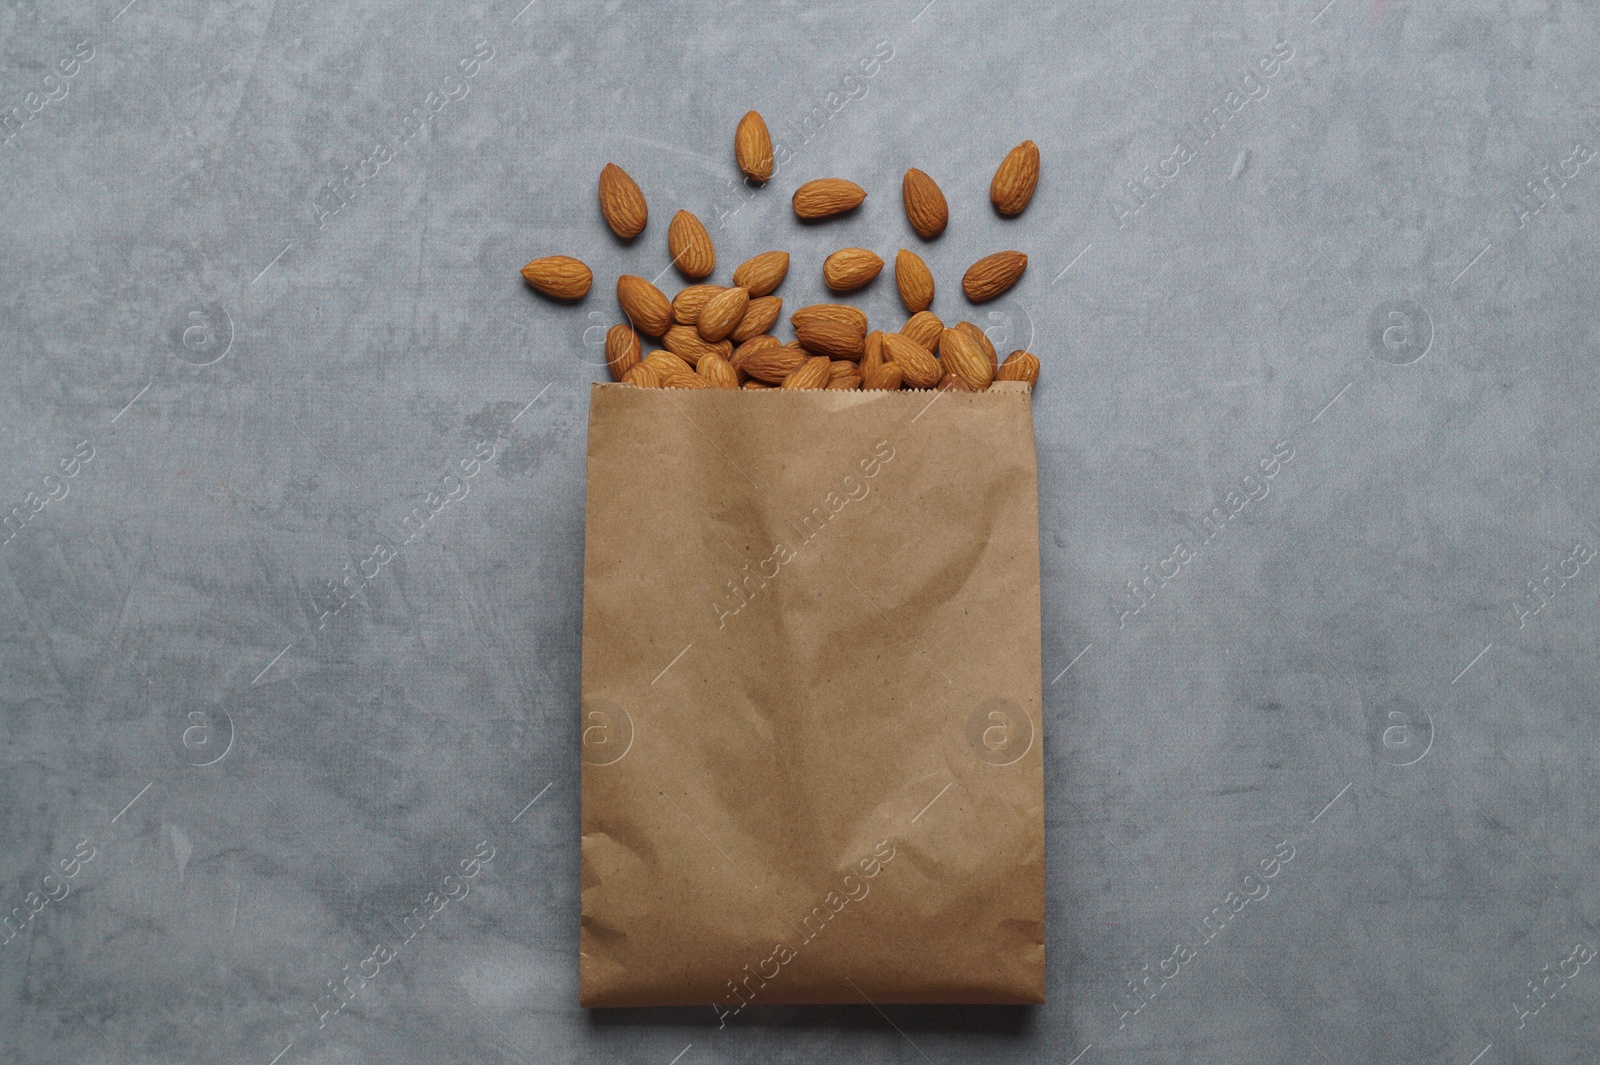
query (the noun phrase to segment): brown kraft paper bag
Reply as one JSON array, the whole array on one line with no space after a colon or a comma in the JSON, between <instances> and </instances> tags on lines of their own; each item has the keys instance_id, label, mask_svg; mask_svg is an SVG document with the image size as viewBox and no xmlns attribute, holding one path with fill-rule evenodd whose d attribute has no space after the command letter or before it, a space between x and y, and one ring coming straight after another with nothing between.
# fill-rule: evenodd
<instances>
[{"instance_id":1,"label":"brown kraft paper bag","mask_svg":"<svg viewBox=\"0 0 1600 1065\"><path fill-rule=\"evenodd\" d=\"M583 623L580 1004L586 1007L711 1004L725 1025L747 1003L1040 1003L1044 992L1044 845L1037 471L1028 386L1006 383L988 392L663 390L599 383L590 395Z\"/></svg>"}]
</instances>

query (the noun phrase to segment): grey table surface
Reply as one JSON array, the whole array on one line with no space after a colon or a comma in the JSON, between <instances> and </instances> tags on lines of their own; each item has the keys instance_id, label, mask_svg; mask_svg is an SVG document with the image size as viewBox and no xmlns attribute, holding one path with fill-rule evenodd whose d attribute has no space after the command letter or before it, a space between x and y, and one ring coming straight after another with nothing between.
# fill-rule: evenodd
<instances>
[{"instance_id":1,"label":"grey table surface","mask_svg":"<svg viewBox=\"0 0 1600 1065\"><path fill-rule=\"evenodd\" d=\"M1600 14L1592 0L1426 5L1397 0L1011 5L915 0L882 5L72 1L0 10L0 515L0 893L0 1062L902 1061L1579 1063L1600 1051L1596 739L1600 423L1596 419ZM774 246L794 252L787 304L823 299L820 258L842 244L919 247L898 206L906 166L934 173L952 203L950 232L923 250L944 287L934 310L959 317L958 271L1001 246L1031 254L1023 283L976 314L1003 350L1031 346L1046 364L1037 396L1047 743L1048 1003L1034 1008L753 1008L722 1028L711 1009L585 1012L577 1007L579 650L586 410L616 274L666 269L665 222L681 206L706 218L727 266ZM327 590L485 441L495 457L345 609L318 625ZM493 851L469 889L335 1015L329 991L464 858ZM592 188L605 161L628 167L651 198L652 227L629 247L602 228ZM1025 137L1041 145L1044 177L1027 214L1001 221L985 197L996 161ZM751 106L766 114L787 161L766 190L734 183L731 129ZM831 174L857 179L871 194L854 218L802 229L787 206L798 181ZM517 277L523 261L561 251L592 263L596 291L573 308L541 301ZM860 299L882 321L902 317L888 276Z\"/></svg>"}]
</instances>

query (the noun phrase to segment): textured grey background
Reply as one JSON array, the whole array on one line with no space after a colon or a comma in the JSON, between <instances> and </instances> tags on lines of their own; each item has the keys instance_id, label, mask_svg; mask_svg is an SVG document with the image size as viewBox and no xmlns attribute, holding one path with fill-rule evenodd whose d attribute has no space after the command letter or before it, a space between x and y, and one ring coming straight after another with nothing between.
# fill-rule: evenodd
<instances>
[{"instance_id":1,"label":"textured grey background","mask_svg":"<svg viewBox=\"0 0 1600 1065\"><path fill-rule=\"evenodd\" d=\"M1592 0L1432 6L1395 0L1234 4L854 5L436 4L95 0L0 10L0 151L0 515L43 505L0 550L0 913L39 905L44 879L85 840L95 856L0 951L0 1062L848 1061L1579 1062L1596 1056L1600 974L1576 959L1597 946L1595 566L1549 579L1578 541L1597 547L1596 220L1600 136L1600 17ZM934 310L959 316L958 272L979 253L1016 246L1033 256L1025 281L981 319L1004 350L1029 344L1046 364L1035 403L1041 470L1049 847L1049 1004L1036 1009L753 1008L720 1030L711 1008L588 1014L576 1008L578 699L585 411L616 274L665 268L664 223L682 205L708 219L724 268L771 246L793 251L789 307L821 297L820 258L839 245L917 246L898 207L898 176L911 164L935 174L953 205L950 233L925 250L943 288ZM485 440L496 456L350 604L319 629L314 602ZM484 840L496 857L341 1013L319 1026L318 1001ZM733 123L755 106L795 156L769 188L751 196L730 180ZM652 226L634 247L611 240L593 202L594 175L614 159L650 196ZM1045 172L1028 213L1003 223L984 195L995 162L1024 137L1041 144ZM856 218L802 230L786 205L800 179L853 177L872 194ZM595 292L571 309L534 298L516 276L524 260L559 251L595 266ZM1294 55L1209 140L1202 120L1278 41ZM1195 152L1120 225L1112 203L1183 138ZM338 212L322 190L382 143L393 153ZM1166 562L1214 506L1241 508L1188 562ZM902 319L887 277L860 302L891 325ZM455 94L408 140L403 117L435 92ZM1281 443L1294 452L1269 481L1246 480ZM1149 566L1155 593L1136 614L1128 588ZM1255 894L1208 943L1203 921Z\"/></svg>"}]
</instances>

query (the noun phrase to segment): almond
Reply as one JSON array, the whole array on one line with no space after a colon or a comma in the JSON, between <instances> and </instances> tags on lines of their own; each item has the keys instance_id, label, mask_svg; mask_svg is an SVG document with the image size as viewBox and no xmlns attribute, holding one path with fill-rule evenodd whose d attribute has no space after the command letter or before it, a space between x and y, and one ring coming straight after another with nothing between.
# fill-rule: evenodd
<instances>
[{"instance_id":1,"label":"almond","mask_svg":"<svg viewBox=\"0 0 1600 1065\"><path fill-rule=\"evenodd\" d=\"M663 382L671 374L682 372L692 372L692 366L687 362L673 353L662 350L656 350L647 355L641 365L653 371L658 379Z\"/></svg>"},{"instance_id":2,"label":"almond","mask_svg":"<svg viewBox=\"0 0 1600 1065\"><path fill-rule=\"evenodd\" d=\"M941 358L945 371L958 376L971 391L985 390L991 382L995 371L987 355L969 333L959 328L947 328L941 336Z\"/></svg>"},{"instance_id":3,"label":"almond","mask_svg":"<svg viewBox=\"0 0 1600 1065\"><path fill-rule=\"evenodd\" d=\"M760 182L765 182L773 175L774 164L772 140L766 124L758 112L751 110L737 124L735 139L735 155L739 168L749 177Z\"/></svg>"},{"instance_id":4,"label":"almond","mask_svg":"<svg viewBox=\"0 0 1600 1065\"><path fill-rule=\"evenodd\" d=\"M867 315L857 308L832 303L808 305L791 314L790 324L797 329L803 324L814 321L828 320L850 324L857 327L864 335L868 327Z\"/></svg>"},{"instance_id":5,"label":"almond","mask_svg":"<svg viewBox=\"0 0 1600 1065\"><path fill-rule=\"evenodd\" d=\"M970 392L975 391L957 375L950 373L941 378L937 386L939 391L953 391Z\"/></svg>"},{"instance_id":6,"label":"almond","mask_svg":"<svg viewBox=\"0 0 1600 1065\"><path fill-rule=\"evenodd\" d=\"M710 387L709 383L693 371L674 371L668 373L662 380L662 387L671 389L678 388L701 389Z\"/></svg>"},{"instance_id":7,"label":"almond","mask_svg":"<svg viewBox=\"0 0 1600 1065\"><path fill-rule=\"evenodd\" d=\"M930 312L923 311L915 314L902 326L900 333L916 342L931 352L937 352L944 327L942 321Z\"/></svg>"},{"instance_id":8,"label":"almond","mask_svg":"<svg viewBox=\"0 0 1600 1065\"><path fill-rule=\"evenodd\" d=\"M1011 217L1018 215L1028 206L1037 184L1040 171L1040 153L1034 142L1028 140L1011 150L997 169L992 181L990 191L991 201L1002 216Z\"/></svg>"},{"instance_id":9,"label":"almond","mask_svg":"<svg viewBox=\"0 0 1600 1065\"><path fill-rule=\"evenodd\" d=\"M857 360L864 354L865 334L854 325L836 321L822 319L803 323L796 327L796 339L807 351L837 359Z\"/></svg>"},{"instance_id":10,"label":"almond","mask_svg":"<svg viewBox=\"0 0 1600 1065\"><path fill-rule=\"evenodd\" d=\"M592 271L580 260L568 256L556 255L534 260L526 264L521 271L523 278L531 287L548 296L562 300L577 300L586 295L592 282Z\"/></svg>"},{"instance_id":11,"label":"almond","mask_svg":"<svg viewBox=\"0 0 1600 1065\"><path fill-rule=\"evenodd\" d=\"M776 289L785 278L789 265L789 253L775 250L757 255L747 260L734 270L732 278L734 284L747 289L753 297L766 296Z\"/></svg>"},{"instance_id":12,"label":"almond","mask_svg":"<svg viewBox=\"0 0 1600 1065\"><path fill-rule=\"evenodd\" d=\"M826 387L829 390L859 390L862 385L863 379L860 375L852 373L844 376L830 379Z\"/></svg>"},{"instance_id":13,"label":"almond","mask_svg":"<svg viewBox=\"0 0 1600 1065\"><path fill-rule=\"evenodd\" d=\"M882 330L873 330L865 336L863 354L859 364L859 372L865 376L871 369L883 365L885 361L882 351Z\"/></svg>"},{"instance_id":14,"label":"almond","mask_svg":"<svg viewBox=\"0 0 1600 1065\"><path fill-rule=\"evenodd\" d=\"M1025 350L1018 350L1011 353L1000 366L995 376L996 381L1022 381L1032 384L1037 384L1040 368L1040 362L1037 356Z\"/></svg>"},{"instance_id":15,"label":"almond","mask_svg":"<svg viewBox=\"0 0 1600 1065\"><path fill-rule=\"evenodd\" d=\"M982 302L995 298L1010 289L1025 271L1028 259L1025 254L1009 249L986 256L971 265L963 276L962 287L968 299L974 302Z\"/></svg>"},{"instance_id":16,"label":"almond","mask_svg":"<svg viewBox=\"0 0 1600 1065\"><path fill-rule=\"evenodd\" d=\"M730 361L736 369L740 367L742 359L754 352L769 347L781 347L783 343L775 337L768 335L762 335L751 338L742 343L736 348Z\"/></svg>"},{"instance_id":17,"label":"almond","mask_svg":"<svg viewBox=\"0 0 1600 1065\"><path fill-rule=\"evenodd\" d=\"M622 381L629 370L641 363L641 343L638 334L629 326L622 324L611 326L606 335L605 346L606 359L613 381Z\"/></svg>"},{"instance_id":18,"label":"almond","mask_svg":"<svg viewBox=\"0 0 1600 1065\"><path fill-rule=\"evenodd\" d=\"M824 280L830 289L841 292L855 290L874 280L882 270L884 263L882 259L870 250L859 248L845 248L834 252L825 259L823 270Z\"/></svg>"},{"instance_id":19,"label":"almond","mask_svg":"<svg viewBox=\"0 0 1600 1065\"><path fill-rule=\"evenodd\" d=\"M660 387L660 379L655 366L641 363L628 370L624 377L624 383L640 387L652 388Z\"/></svg>"},{"instance_id":20,"label":"almond","mask_svg":"<svg viewBox=\"0 0 1600 1065\"><path fill-rule=\"evenodd\" d=\"M739 387L738 375L729 361L716 353L708 353L699 360L695 371L710 387L731 389Z\"/></svg>"},{"instance_id":21,"label":"almond","mask_svg":"<svg viewBox=\"0 0 1600 1065\"><path fill-rule=\"evenodd\" d=\"M818 356L807 360L785 377L781 385L784 390L826 389L830 378L830 360L823 356Z\"/></svg>"},{"instance_id":22,"label":"almond","mask_svg":"<svg viewBox=\"0 0 1600 1065\"><path fill-rule=\"evenodd\" d=\"M860 376L860 370L857 362L846 360L835 360L830 363L830 380L834 380L848 376Z\"/></svg>"},{"instance_id":23,"label":"almond","mask_svg":"<svg viewBox=\"0 0 1600 1065\"><path fill-rule=\"evenodd\" d=\"M598 188L601 211L607 223L617 236L625 240L633 239L646 228L648 216L647 203L637 183L621 168L608 162L600 174Z\"/></svg>"},{"instance_id":24,"label":"almond","mask_svg":"<svg viewBox=\"0 0 1600 1065\"><path fill-rule=\"evenodd\" d=\"M673 325L661 336L661 341L666 350L680 358L692 368L703 355L714 353L726 358L730 358L732 353L732 344L726 340L719 342L709 342L702 337L695 326Z\"/></svg>"},{"instance_id":25,"label":"almond","mask_svg":"<svg viewBox=\"0 0 1600 1065\"><path fill-rule=\"evenodd\" d=\"M748 290L736 287L727 289L713 296L704 304L698 319L697 326L702 337L713 343L724 340L745 315L749 302Z\"/></svg>"},{"instance_id":26,"label":"almond","mask_svg":"<svg viewBox=\"0 0 1600 1065\"><path fill-rule=\"evenodd\" d=\"M912 388L932 388L944 373L939 363L926 348L902 335L885 333L882 338L882 348L885 358L899 367L902 371L903 383Z\"/></svg>"},{"instance_id":27,"label":"almond","mask_svg":"<svg viewBox=\"0 0 1600 1065\"><path fill-rule=\"evenodd\" d=\"M742 359L738 367L751 377L772 384L781 384L787 375L806 362L808 357L803 350L785 345L766 347L753 352Z\"/></svg>"},{"instance_id":28,"label":"almond","mask_svg":"<svg viewBox=\"0 0 1600 1065\"><path fill-rule=\"evenodd\" d=\"M741 385L742 389L749 390L770 390L775 386L759 380L752 379L746 381Z\"/></svg>"},{"instance_id":29,"label":"almond","mask_svg":"<svg viewBox=\"0 0 1600 1065\"><path fill-rule=\"evenodd\" d=\"M689 286L683 289L673 298L671 306L675 321L680 324L692 325L697 323L701 311L708 300L724 290L723 286L707 284Z\"/></svg>"},{"instance_id":30,"label":"almond","mask_svg":"<svg viewBox=\"0 0 1600 1065\"><path fill-rule=\"evenodd\" d=\"M714 271L716 258L711 237L699 219L690 212L680 209L671 221L668 232L668 247L675 266L686 277L692 280L698 280L708 276Z\"/></svg>"},{"instance_id":31,"label":"almond","mask_svg":"<svg viewBox=\"0 0 1600 1065\"><path fill-rule=\"evenodd\" d=\"M956 323L955 327L971 338L985 355L992 367L998 367L997 354L992 342L984 332L976 325L968 320Z\"/></svg>"},{"instance_id":32,"label":"almond","mask_svg":"<svg viewBox=\"0 0 1600 1065\"><path fill-rule=\"evenodd\" d=\"M932 239L944 231L948 222L948 206L942 191L930 176L918 169L912 168L907 170L902 183L903 202L908 220L917 233L925 240Z\"/></svg>"},{"instance_id":33,"label":"almond","mask_svg":"<svg viewBox=\"0 0 1600 1065\"><path fill-rule=\"evenodd\" d=\"M931 305L935 291L935 283L930 270L921 258L910 250L902 249L897 253L895 271L896 284L901 298L908 311L913 314L924 311Z\"/></svg>"},{"instance_id":34,"label":"almond","mask_svg":"<svg viewBox=\"0 0 1600 1065\"><path fill-rule=\"evenodd\" d=\"M867 193L859 186L846 180L835 178L823 178L804 183L794 193L792 203L795 214L802 219L810 220L828 217L852 210L861 204Z\"/></svg>"},{"instance_id":35,"label":"almond","mask_svg":"<svg viewBox=\"0 0 1600 1065\"><path fill-rule=\"evenodd\" d=\"M617 296L622 309L635 328L649 336L661 336L672 324L673 315L671 304L655 285L641 277L633 275L622 275L617 282Z\"/></svg>"},{"instance_id":36,"label":"almond","mask_svg":"<svg viewBox=\"0 0 1600 1065\"><path fill-rule=\"evenodd\" d=\"M767 333L776 323L781 313L783 302L781 298L769 296L749 300L745 314L729 335L730 339L737 343L742 343L756 336Z\"/></svg>"},{"instance_id":37,"label":"almond","mask_svg":"<svg viewBox=\"0 0 1600 1065\"><path fill-rule=\"evenodd\" d=\"M901 386L903 378L903 370L899 365L892 363L883 363L864 375L862 387L868 390L898 390Z\"/></svg>"}]
</instances>

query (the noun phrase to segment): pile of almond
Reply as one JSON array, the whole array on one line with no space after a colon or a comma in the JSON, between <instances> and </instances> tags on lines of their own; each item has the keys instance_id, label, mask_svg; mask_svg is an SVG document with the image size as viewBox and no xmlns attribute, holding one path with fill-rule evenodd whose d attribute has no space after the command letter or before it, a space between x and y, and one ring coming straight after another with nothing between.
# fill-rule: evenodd
<instances>
[{"instance_id":1,"label":"pile of almond","mask_svg":"<svg viewBox=\"0 0 1600 1065\"><path fill-rule=\"evenodd\" d=\"M617 280L617 299L628 321L609 328L604 349L613 380L641 387L780 389L932 389L983 391L995 380L1037 382L1040 363L1034 354L1018 349L1001 361L985 332L966 320L948 328L929 310L936 286L930 269L918 254L901 248L893 266L897 288L910 317L895 333L872 329L863 311L836 302L806 306L789 315L796 339L785 343L772 333L782 311L782 298L772 295L789 271L789 253L773 250L748 259L733 271L731 287L708 283L717 261L711 236L695 214L680 209L670 223L667 238L673 264L691 284L669 299L653 282L628 274ZM639 185L621 168L609 163L598 177L601 214L618 237L631 240L646 228L649 208ZM1028 140L1011 151L1000 164L991 183L990 198L999 214L1013 218L1028 206L1039 178L1040 158L1037 146ZM923 240L934 239L947 228L949 207L934 179L913 167L905 173L901 191L908 221ZM589 292L593 271L577 258L556 255L534 260L521 269L527 284L560 301L581 299ZM803 220L824 219L854 210L868 195L860 186L836 177L801 184L791 200L795 214ZM1006 249L981 258L966 270L961 286L969 301L984 302L1009 291L1026 269L1027 255ZM736 163L751 180L765 183L773 174L773 146L763 118L752 110L738 123L734 140ZM884 260L866 248L841 248L825 258L822 277L831 290L843 293L864 287L880 274ZM644 355L644 336L661 346Z\"/></svg>"}]
</instances>

